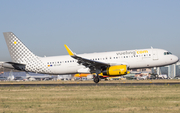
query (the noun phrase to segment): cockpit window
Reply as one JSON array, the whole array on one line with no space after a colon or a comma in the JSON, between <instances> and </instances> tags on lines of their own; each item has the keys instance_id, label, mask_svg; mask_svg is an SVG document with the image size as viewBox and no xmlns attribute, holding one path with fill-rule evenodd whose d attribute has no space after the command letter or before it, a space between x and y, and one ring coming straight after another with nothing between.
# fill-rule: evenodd
<instances>
[{"instance_id":1,"label":"cockpit window","mask_svg":"<svg viewBox=\"0 0 180 113\"><path fill-rule=\"evenodd\" d=\"M164 52L164 55L171 55L173 53L169 52Z\"/></svg>"},{"instance_id":2,"label":"cockpit window","mask_svg":"<svg viewBox=\"0 0 180 113\"><path fill-rule=\"evenodd\" d=\"M167 55L171 55L172 53L171 52L167 52Z\"/></svg>"}]
</instances>

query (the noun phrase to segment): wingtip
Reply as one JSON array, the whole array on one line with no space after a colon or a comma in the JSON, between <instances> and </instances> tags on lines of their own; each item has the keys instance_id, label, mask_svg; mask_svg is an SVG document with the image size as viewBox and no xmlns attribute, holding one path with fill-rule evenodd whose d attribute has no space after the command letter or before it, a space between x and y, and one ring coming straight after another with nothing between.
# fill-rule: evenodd
<instances>
[{"instance_id":1,"label":"wingtip","mask_svg":"<svg viewBox=\"0 0 180 113\"><path fill-rule=\"evenodd\" d=\"M70 49L65 43L64 45L69 55L72 56L74 55L72 51Z\"/></svg>"}]
</instances>

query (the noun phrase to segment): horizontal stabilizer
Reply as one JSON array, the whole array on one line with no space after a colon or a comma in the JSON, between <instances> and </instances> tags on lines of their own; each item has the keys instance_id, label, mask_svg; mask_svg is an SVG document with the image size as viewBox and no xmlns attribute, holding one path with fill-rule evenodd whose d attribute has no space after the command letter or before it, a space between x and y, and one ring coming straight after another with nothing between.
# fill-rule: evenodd
<instances>
[{"instance_id":1,"label":"horizontal stabilizer","mask_svg":"<svg viewBox=\"0 0 180 113\"><path fill-rule=\"evenodd\" d=\"M18 63L12 62L4 62L6 63L14 65L25 66L25 64Z\"/></svg>"},{"instance_id":2,"label":"horizontal stabilizer","mask_svg":"<svg viewBox=\"0 0 180 113\"><path fill-rule=\"evenodd\" d=\"M23 71L25 70L25 65L23 64L11 62L5 62L0 64L3 68L14 69L20 70Z\"/></svg>"}]
</instances>

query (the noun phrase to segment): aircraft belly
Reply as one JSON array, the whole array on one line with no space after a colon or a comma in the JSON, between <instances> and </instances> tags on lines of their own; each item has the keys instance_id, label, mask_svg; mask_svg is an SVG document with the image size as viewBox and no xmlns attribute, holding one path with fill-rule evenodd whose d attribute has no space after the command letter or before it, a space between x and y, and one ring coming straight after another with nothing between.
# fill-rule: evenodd
<instances>
[{"instance_id":1,"label":"aircraft belly","mask_svg":"<svg viewBox=\"0 0 180 113\"><path fill-rule=\"evenodd\" d=\"M130 64L130 68L144 68L149 66L149 64L147 60L138 60L136 61L132 61L128 64Z\"/></svg>"},{"instance_id":2,"label":"aircraft belly","mask_svg":"<svg viewBox=\"0 0 180 113\"><path fill-rule=\"evenodd\" d=\"M75 66L65 66L57 67L59 66L55 67L51 67L50 69L53 74L73 74L77 73L77 70L83 67Z\"/></svg>"},{"instance_id":3,"label":"aircraft belly","mask_svg":"<svg viewBox=\"0 0 180 113\"><path fill-rule=\"evenodd\" d=\"M146 67L146 63L144 62L135 62L137 63L132 63L130 64L130 68L139 68Z\"/></svg>"}]
</instances>

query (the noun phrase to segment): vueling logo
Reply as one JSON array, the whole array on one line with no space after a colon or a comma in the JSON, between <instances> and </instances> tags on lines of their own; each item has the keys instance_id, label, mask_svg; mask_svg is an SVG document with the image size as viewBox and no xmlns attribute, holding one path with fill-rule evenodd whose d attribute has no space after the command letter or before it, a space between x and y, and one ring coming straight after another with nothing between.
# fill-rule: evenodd
<instances>
[{"instance_id":1,"label":"vueling logo","mask_svg":"<svg viewBox=\"0 0 180 113\"><path fill-rule=\"evenodd\" d=\"M148 52L147 50L142 50L140 51L136 51L137 54L149 53Z\"/></svg>"}]
</instances>

